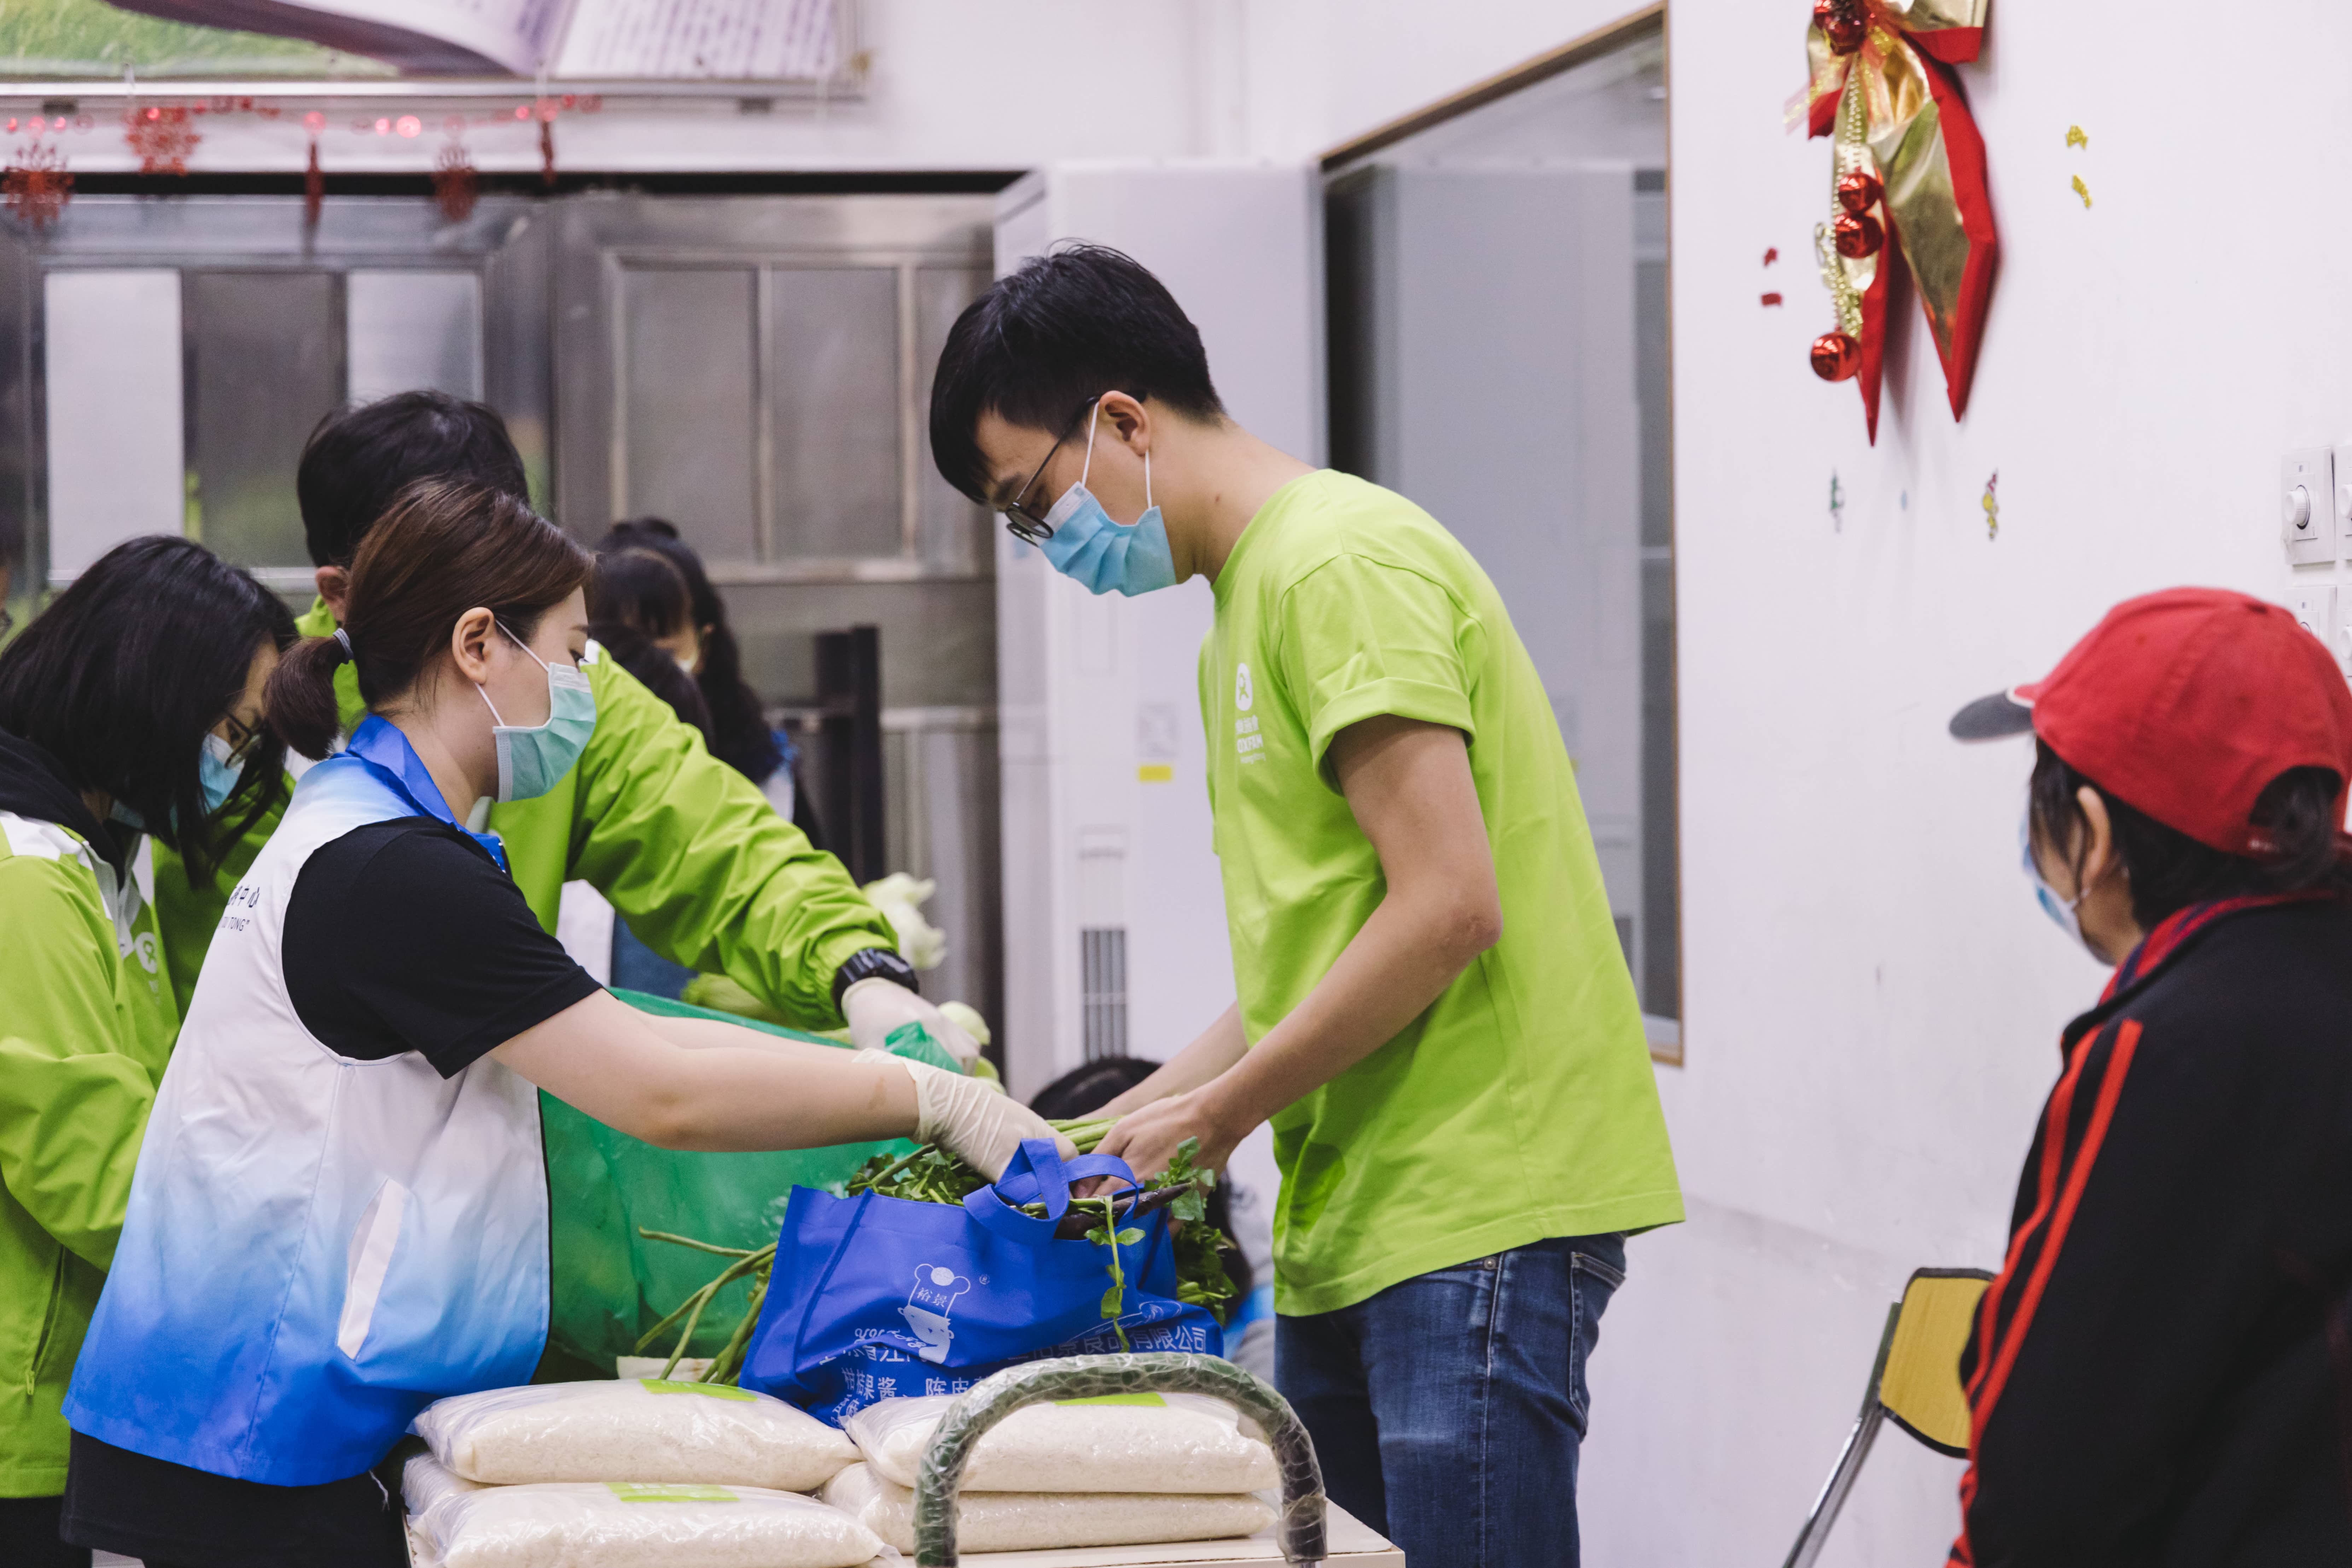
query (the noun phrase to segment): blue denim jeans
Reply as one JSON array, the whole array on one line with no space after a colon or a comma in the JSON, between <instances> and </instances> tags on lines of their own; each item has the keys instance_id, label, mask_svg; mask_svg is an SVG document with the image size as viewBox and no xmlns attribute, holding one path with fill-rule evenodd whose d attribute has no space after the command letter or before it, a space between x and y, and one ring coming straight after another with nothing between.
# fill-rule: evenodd
<instances>
[{"instance_id":1,"label":"blue denim jeans","mask_svg":"<svg viewBox=\"0 0 2352 1568\"><path fill-rule=\"evenodd\" d=\"M1310 1432L1331 1500L1396 1542L1412 1568L1575 1568L1580 1559L1575 1493L1580 1443L1589 1426L1586 1368L1604 1308L1625 1275L1622 1235L1550 1239L1404 1280L1356 1305L1326 1314L1276 1319L1276 1384Z\"/></svg>"}]
</instances>

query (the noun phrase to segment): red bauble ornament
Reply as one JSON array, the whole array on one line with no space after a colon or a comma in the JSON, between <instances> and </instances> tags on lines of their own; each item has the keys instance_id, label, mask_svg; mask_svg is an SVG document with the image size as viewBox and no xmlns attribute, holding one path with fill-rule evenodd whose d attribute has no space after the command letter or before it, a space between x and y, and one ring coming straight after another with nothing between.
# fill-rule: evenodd
<instances>
[{"instance_id":1,"label":"red bauble ornament","mask_svg":"<svg viewBox=\"0 0 2352 1568\"><path fill-rule=\"evenodd\" d=\"M1884 230L1878 220L1867 215L1848 212L1840 216L1833 226L1834 247L1839 255L1849 259L1860 259L1876 254L1884 244Z\"/></svg>"},{"instance_id":2,"label":"red bauble ornament","mask_svg":"<svg viewBox=\"0 0 2352 1568\"><path fill-rule=\"evenodd\" d=\"M1881 201L1884 192L1880 178L1870 171L1858 169L1848 173L1839 179L1835 187L1837 199L1843 210L1849 214L1861 215Z\"/></svg>"},{"instance_id":3,"label":"red bauble ornament","mask_svg":"<svg viewBox=\"0 0 2352 1568\"><path fill-rule=\"evenodd\" d=\"M1814 22L1823 34L1832 53L1842 56L1853 54L1861 48L1868 31L1868 18L1860 0L1816 0L1813 14Z\"/></svg>"},{"instance_id":4,"label":"red bauble ornament","mask_svg":"<svg viewBox=\"0 0 2352 1568\"><path fill-rule=\"evenodd\" d=\"M1860 347L1853 338L1841 331L1824 334L1815 340L1811 350L1811 361L1813 372L1824 381L1836 382L1853 377L1860 366Z\"/></svg>"}]
</instances>

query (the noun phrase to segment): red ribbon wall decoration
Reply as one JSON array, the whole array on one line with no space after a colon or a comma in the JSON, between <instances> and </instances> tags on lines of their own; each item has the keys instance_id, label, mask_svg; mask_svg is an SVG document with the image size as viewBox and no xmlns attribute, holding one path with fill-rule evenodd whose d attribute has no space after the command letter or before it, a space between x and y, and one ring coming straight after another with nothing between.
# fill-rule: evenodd
<instances>
[{"instance_id":1,"label":"red ribbon wall decoration","mask_svg":"<svg viewBox=\"0 0 2352 1568\"><path fill-rule=\"evenodd\" d=\"M1811 345L1812 368L1825 380L1855 379L1874 444L1890 300L1906 269L1915 281L1941 362L1955 419L1967 405L1999 251L1987 185L1984 148L1951 67L1978 56L1989 0L1817 0L1807 37L1811 79L1790 109L1804 115L1811 136L1833 136L1832 218L1816 228L1816 255L1837 310L1837 327Z\"/></svg>"}]
</instances>

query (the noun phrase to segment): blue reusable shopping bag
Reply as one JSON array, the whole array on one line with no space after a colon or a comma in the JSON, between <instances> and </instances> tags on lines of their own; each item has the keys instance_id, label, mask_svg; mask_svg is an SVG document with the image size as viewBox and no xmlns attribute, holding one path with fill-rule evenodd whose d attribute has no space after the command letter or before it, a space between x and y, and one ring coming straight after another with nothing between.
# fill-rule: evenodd
<instances>
[{"instance_id":1,"label":"blue reusable shopping bag","mask_svg":"<svg viewBox=\"0 0 2352 1568\"><path fill-rule=\"evenodd\" d=\"M1103 1310L1112 1247L1094 1241L1055 1239L1056 1224L1070 1208L1070 1182L1107 1174L1134 1189L1132 1171L1115 1156L1089 1155L1064 1162L1050 1140L1031 1140L994 1186L971 1194L961 1207L865 1194L846 1199L808 1187L793 1190L780 1232L772 1274L741 1377L742 1386L782 1397L836 1425L856 1410L885 1397L959 1392L1006 1365L1045 1356L1118 1351L1118 1332ZM1127 1280L1118 1323L1133 1349L1222 1352L1222 1333L1206 1310L1180 1302L1166 1213L1122 1217L1119 1232L1141 1231L1140 1239L1115 1247ZM1047 1217L1024 1215L1018 1205L1042 1200Z\"/></svg>"}]
</instances>

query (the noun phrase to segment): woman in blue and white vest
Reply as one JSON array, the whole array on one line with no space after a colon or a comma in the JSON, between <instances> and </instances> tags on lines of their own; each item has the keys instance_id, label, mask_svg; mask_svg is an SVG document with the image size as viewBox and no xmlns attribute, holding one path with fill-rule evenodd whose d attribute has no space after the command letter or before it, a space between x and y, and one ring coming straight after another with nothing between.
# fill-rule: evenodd
<instances>
[{"instance_id":1,"label":"woman in blue and white vest","mask_svg":"<svg viewBox=\"0 0 2352 1568\"><path fill-rule=\"evenodd\" d=\"M64 1407L73 1433L64 1509L67 1539L169 1567L403 1563L396 1519L371 1472L425 1405L447 1394L527 1382L542 1352L550 1303L548 1210L535 1089L656 1145L695 1150L771 1150L907 1136L942 1142L992 1176L1045 1122L980 1081L887 1057L781 1040L719 1023L650 1017L605 994L534 921L493 836L470 830L488 804L544 793L572 767L594 724L583 590L591 561L567 535L510 498L459 480L425 480L405 490L360 549L341 632L296 646L268 687L270 726L304 755L324 755L336 730L332 674L352 659L372 715L298 786L282 824L236 890L211 945L140 1154L121 1239Z\"/></svg>"}]
</instances>

